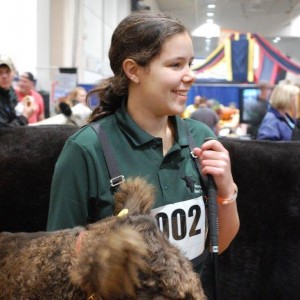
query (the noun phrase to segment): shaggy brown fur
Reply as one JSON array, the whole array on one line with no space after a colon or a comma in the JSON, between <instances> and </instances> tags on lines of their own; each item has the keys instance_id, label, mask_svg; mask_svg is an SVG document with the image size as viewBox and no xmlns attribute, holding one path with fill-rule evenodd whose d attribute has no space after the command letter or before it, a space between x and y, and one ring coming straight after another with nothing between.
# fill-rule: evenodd
<instances>
[{"instance_id":1,"label":"shaggy brown fur","mask_svg":"<svg viewBox=\"0 0 300 300\"><path fill-rule=\"evenodd\" d=\"M145 299L205 299L201 284L198 275L194 273L191 264L180 252L176 247L172 246L159 230L155 220L149 213L153 204L154 188L140 178L124 182L116 195L116 215L124 208L128 209L129 213L122 217L110 217L91 225L86 228L78 227L73 229L50 232L24 233L10 233L4 232L0 234L0 299L73 299L86 299L92 295L94 299Z\"/></svg>"}]
</instances>

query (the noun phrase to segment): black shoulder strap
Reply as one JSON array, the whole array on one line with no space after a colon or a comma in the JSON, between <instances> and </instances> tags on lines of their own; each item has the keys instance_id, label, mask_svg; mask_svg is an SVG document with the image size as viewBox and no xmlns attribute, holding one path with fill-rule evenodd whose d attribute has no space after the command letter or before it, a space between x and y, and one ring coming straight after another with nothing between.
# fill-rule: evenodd
<instances>
[{"instance_id":1,"label":"black shoulder strap","mask_svg":"<svg viewBox=\"0 0 300 300\"><path fill-rule=\"evenodd\" d=\"M114 157L113 150L112 146L105 132L101 127L99 122L94 122L90 123L90 125L94 130L97 134L102 144L103 151L107 167L110 177L110 182L111 186L115 188L115 187L119 185L123 182L125 181L125 177L121 173L119 170L118 166Z\"/></svg>"},{"instance_id":2,"label":"black shoulder strap","mask_svg":"<svg viewBox=\"0 0 300 300\"><path fill-rule=\"evenodd\" d=\"M102 144L103 150L104 155L109 174L111 179L110 180L111 186L114 187L122 183L125 179L124 175L122 175L115 160L111 143L109 141L107 136L105 132L101 127L99 122L93 122L89 124L94 130L97 134ZM197 161L197 157L193 155L193 150L196 146L195 142L185 122L183 122L186 132L188 138L188 142L191 155L200 176L200 179L205 193L207 196L207 178L204 177L200 169L199 160Z\"/></svg>"}]
</instances>

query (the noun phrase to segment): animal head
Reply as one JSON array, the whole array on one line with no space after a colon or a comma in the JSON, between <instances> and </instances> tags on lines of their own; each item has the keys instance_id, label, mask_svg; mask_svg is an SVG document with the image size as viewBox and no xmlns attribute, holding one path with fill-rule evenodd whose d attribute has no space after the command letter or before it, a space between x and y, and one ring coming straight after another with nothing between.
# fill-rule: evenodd
<instances>
[{"instance_id":1,"label":"animal head","mask_svg":"<svg viewBox=\"0 0 300 300\"><path fill-rule=\"evenodd\" d=\"M141 299L145 300L181 299L205 299L201 284L197 274L193 270L191 264L176 247L172 245L158 228L155 218L149 214L154 201L154 188L142 179L138 178L123 183L116 195L116 213L125 208L128 209L128 213L119 217L112 217L113 222L105 222L106 226L111 226L104 239L90 243L87 248L82 250L72 274L73 281L85 291L88 296L93 295L94 299Z\"/></svg>"},{"instance_id":2,"label":"animal head","mask_svg":"<svg viewBox=\"0 0 300 300\"><path fill-rule=\"evenodd\" d=\"M115 201L115 215L117 215L124 209L128 209L130 214L150 214L151 209L153 206L155 199L155 193L156 191L154 186L146 182L146 180L140 177L130 178L121 184L120 188L114 197Z\"/></svg>"}]
</instances>

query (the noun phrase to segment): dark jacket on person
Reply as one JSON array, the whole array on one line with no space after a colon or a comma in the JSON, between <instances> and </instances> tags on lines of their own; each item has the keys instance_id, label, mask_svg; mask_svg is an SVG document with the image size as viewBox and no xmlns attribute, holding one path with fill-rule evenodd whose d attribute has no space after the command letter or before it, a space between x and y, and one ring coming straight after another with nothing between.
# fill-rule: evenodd
<instances>
[{"instance_id":1,"label":"dark jacket on person","mask_svg":"<svg viewBox=\"0 0 300 300\"><path fill-rule=\"evenodd\" d=\"M214 131L215 131L216 125L217 125L219 121L219 117L216 112L212 109L208 107L204 106L201 106L193 112L190 117L192 119L203 122L204 123Z\"/></svg>"},{"instance_id":2,"label":"dark jacket on person","mask_svg":"<svg viewBox=\"0 0 300 300\"><path fill-rule=\"evenodd\" d=\"M270 107L261 124L258 131L257 140L261 140L284 141L290 141L292 138L292 134L295 126L295 122L288 114L282 115L279 111L272 107Z\"/></svg>"},{"instance_id":3,"label":"dark jacket on person","mask_svg":"<svg viewBox=\"0 0 300 300\"><path fill-rule=\"evenodd\" d=\"M27 125L28 123L27 119L23 116L17 116L15 112L15 107L17 104L17 98L14 90L12 87L8 90L0 88L0 127L5 127L20 126Z\"/></svg>"},{"instance_id":4,"label":"dark jacket on person","mask_svg":"<svg viewBox=\"0 0 300 300\"><path fill-rule=\"evenodd\" d=\"M292 134L292 141L300 141L300 118L298 118L295 123L295 127Z\"/></svg>"}]
</instances>

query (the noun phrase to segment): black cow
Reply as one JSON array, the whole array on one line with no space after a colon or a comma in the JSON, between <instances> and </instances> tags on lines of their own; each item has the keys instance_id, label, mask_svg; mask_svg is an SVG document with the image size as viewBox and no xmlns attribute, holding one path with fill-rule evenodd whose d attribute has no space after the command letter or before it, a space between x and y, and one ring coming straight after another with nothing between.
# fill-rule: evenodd
<instances>
[{"instance_id":1,"label":"black cow","mask_svg":"<svg viewBox=\"0 0 300 300\"><path fill-rule=\"evenodd\" d=\"M55 125L33 127L25 126L13 128L0 128L0 216L0 231L9 231L13 232L24 231L29 232L45 230L47 218L49 202L49 193L54 166L58 156L68 136L75 132L79 128L72 126Z\"/></svg>"},{"instance_id":2,"label":"black cow","mask_svg":"<svg viewBox=\"0 0 300 300\"><path fill-rule=\"evenodd\" d=\"M228 249L219 258L219 268L220 296L221 300L300 299L300 173L300 142L281 142L251 141L228 139L220 140L230 153L232 164L232 172L239 189L238 204L241 225L239 233ZM0 129L0 231L34 231L45 230L49 200L50 185L55 163L67 137L79 129L71 126L56 125L52 126L29 127ZM203 286L208 296L212 299L213 281L211 262L207 259L203 275Z\"/></svg>"},{"instance_id":3,"label":"black cow","mask_svg":"<svg viewBox=\"0 0 300 300\"><path fill-rule=\"evenodd\" d=\"M227 250L219 256L219 275L220 299L247 300L266 299L271 300L300 299L300 142L246 141L225 139L221 142L229 150L232 163L232 170L235 181L239 189L239 193L237 201L241 225L238 235ZM211 262L207 260L207 264L203 278L203 284L207 294L212 295L212 285Z\"/></svg>"}]
</instances>

